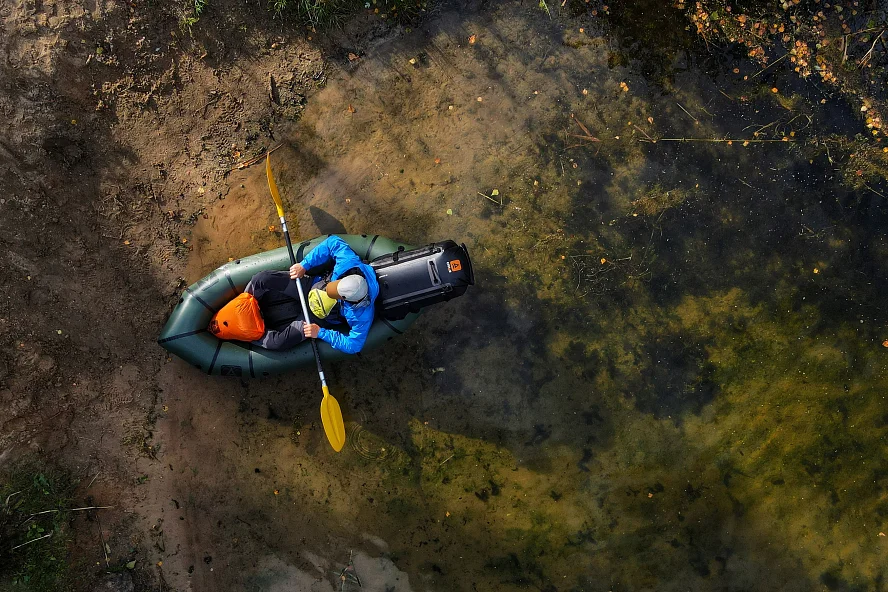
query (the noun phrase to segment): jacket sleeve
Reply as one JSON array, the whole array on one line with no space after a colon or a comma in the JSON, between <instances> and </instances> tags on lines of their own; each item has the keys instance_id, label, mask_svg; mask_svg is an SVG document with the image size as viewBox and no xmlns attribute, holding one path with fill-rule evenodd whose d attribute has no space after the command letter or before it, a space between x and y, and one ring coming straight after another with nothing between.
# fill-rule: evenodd
<instances>
[{"instance_id":1,"label":"jacket sleeve","mask_svg":"<svg viewBox=\"0 0 888 592\"><path fill-rule=\"evenodd\" d=\"M357 266L360 261L355 254L344 240L338 236L332 235L326 239L306 255L300 263L306 269L310 269L324 265L333 261L339 261L354 258Z\"/></svg>"},{"instance_id":2,"label":"jacket sleeve","mask_svg":"<svg viewBox=\"0 0 888 592\"><path fill-rule=\"evenodd\" d=\"M352 326L348 335L345 335L337 331L321 328L319 332L318 337L332 346L333 348L348 354L355 354L361 351L369 333L371 323L365 322L361 322Z\"/></svg>"}]
</instances>

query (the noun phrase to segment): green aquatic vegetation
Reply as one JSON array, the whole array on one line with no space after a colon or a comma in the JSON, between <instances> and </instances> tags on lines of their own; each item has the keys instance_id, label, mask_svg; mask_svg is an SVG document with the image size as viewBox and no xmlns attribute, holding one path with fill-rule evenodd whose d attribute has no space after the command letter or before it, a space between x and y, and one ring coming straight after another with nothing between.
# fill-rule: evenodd
<instances>
[{"instance_id":1,"label":"green aquatic vegetation","mask_svg":"<svg viewBox=\"0 0 888 592\"><path fill-rule=\"evenodd\" d=\"M819 561L816 549L805 549L805 543L856 540L863 546L867 536L877 536L879 488L872 487L871 473L885 432L873 428L872 414L884 402L879 388L852 391L852 385L841 386L842 378L849 380L848 357L859 359L873 355L849 332L797 340L794 326L755 314L756 341L765 343L764 348L740 346L728 335L721 336L715 346L716 377L722 384L722 394L713 404L714 415L720 418L717 427L696 419L689 422L689 435L716 439L710 444L718 449L734 450L730 460L740 478L731 480L733 495L745 505L753 523L765 524L772 518L771 535L791 540L805 528L819 536L794 542L796 550L813 570ZM876 577L875 550L861 554L855 568L866 577ZM834 516L858 517L830 522L824 508L835 507ZM861 529L864 523L872 524L871 533ZM707 316L718 317L711 308ZM736 350L726 357L723 350ZM767 353L767 364L760 356Z\"/></svg>"},{"instance_id":2,"label":"green aquatic vegetation","mask_svg":"<svg viewBox=\"0 0 888 592\"><path fill-rule=\"evenodd\" d=\"M645 193L631 204L630 215L640 215L655 216L660 215L668 209L676 207L682 204L689 198L690 192L682 188L675 188L671 190L666 190L657 183Z\"/></svg>"},{"instance_id":3,"label":"green aquatic vegetation","mask_svg":"<svg viewBox=\"0 0 888 592\"><path fill-rule=\"evenodd\" d=\"M625 395L610 402L608 416L616 427L608 446L593 457L590 468L606 484L601 503L605 516L589 523L593 539L607 542L592 564L612 574L616 568L634 587L678 579L706 577L723 569L725 557L740 554L747 563L771 564L770 549L762 540L789 550L780 554L786 562L799 557L815 581L823 564L821 544L834 549L867 548L854 554L861 560L841 569L842 578L870 580L878 578L878 546L865 541L875 541L887 506L883 502L886 468L877 460L888 420L882 420L885 387L856 387L863 374L883 383L872 346L861 343L852 327L811 333L809 327L819 327L817 308L782 317L751 303L743 290L738 288L702 297L687 296L674 308L656 314L646 306L596 319L604 326L584 339L565 331L552 336L553 351L577 352L565 357L581 377L593 350L601 364L594 378L598 390ZM642 384L645 370L657 364L636 345L676 335L705 345L701 356L711 365L709 379L717 386L717 395L703 407L659 417L639 406L638 394L626 385ZM713 525L723 522L730 538L720 539ZM570 488L559 499L573 499ZM625 564L614 568L618 556Z\"/></svg>"},{"instance_id":4,"label":"green aquatic vegetation","mask_svg":"<svg viewBox=\"0 0 888 592\"><path fill-rule=\"evenodd\" d=\"M880 144L875 143L859 135L853 138L835 135L824 138L820 138L813 144L810 156L813 158L825 156L831 165L839 167L842 173L842 177L846 185L855 189L870 191L884 198L884 184L888 179L888 151Z\"/></svg>"}]
</instances>

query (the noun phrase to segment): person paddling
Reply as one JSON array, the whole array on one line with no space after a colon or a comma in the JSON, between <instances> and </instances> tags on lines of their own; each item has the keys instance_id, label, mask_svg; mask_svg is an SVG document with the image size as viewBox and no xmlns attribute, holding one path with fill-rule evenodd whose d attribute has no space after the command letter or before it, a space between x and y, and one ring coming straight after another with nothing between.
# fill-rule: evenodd
<instances>
[{"instance_id":1,"label":"person paddling","mask_svg":"<svg viewBox=\"0 0 888 592\"><path fill-rule=\"evenodd\" d=\"M268 350L289 350L308 338L320 338L339 351L350 354L358 353L365 344L374 316L374 303L380 290L374 270L359 258L343 239L331 235L307 255L302 262L292 265L288 271L262 271L253 276L241 294L216 314L210 324L209 330L219 338L246 341ZM262 307L272 307L286 300L299 301L300 280L308 271L327 273L314 278L308 301L311 312L324 326L309 321L313 319L296 318L283 326L267 327L262 314Z\"/></svg>"},{"instance_id":2,"label":"person paddling","mask_svg":"<svg viewBox=\"0 0 888 592\"><path fill-rule=\"evenodd\" d=\"M343 239L334 235L329 237L307 254L302 261L290 267L289 278L298 280L314 269L327 267L333 262L333 271L315 283L309 297L314 315L333 323L341 319L348 327L348 334L308 322L302 326L304 337L319 338L338 350L350 354L359 353L364 346L374 318L374 304L379 292L379 287L374 270L362 261ZM336 300L337 304L332 304L329 299Z\"/></svg>"}]
</instances>

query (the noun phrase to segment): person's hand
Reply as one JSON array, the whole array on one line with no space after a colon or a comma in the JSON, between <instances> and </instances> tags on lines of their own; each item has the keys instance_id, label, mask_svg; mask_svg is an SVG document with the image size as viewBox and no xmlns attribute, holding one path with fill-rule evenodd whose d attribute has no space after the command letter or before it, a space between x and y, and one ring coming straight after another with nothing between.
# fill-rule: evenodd
<instances>
[{"instance_id":1,"label":"person's hand","mask_svg":"<svg viewBox=\"0 0 888 592\"><path fill-rule=\"evenodd\" d=\"M320 326L316 324L309 324L307 323L303 325L303 333L306 338L317 338L320 330Z\"/></svg>"},{"instance_id":2,"label":"person's hand","mask_svg":"<svg viewBox=\"0 0 888 592\"><path fill-rule=\"evenodd\" d=\"M304 267L301 264L297 263L290 267L289 272L291 279L300 279L305 275L306 271Z\"/></svg>"}]
</instances>

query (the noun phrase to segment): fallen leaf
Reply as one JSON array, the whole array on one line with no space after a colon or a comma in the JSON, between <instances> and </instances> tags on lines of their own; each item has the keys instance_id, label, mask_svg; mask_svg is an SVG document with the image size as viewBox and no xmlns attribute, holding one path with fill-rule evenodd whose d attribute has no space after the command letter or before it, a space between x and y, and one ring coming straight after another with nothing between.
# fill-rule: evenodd
<instances>
[{"instance_id":1,"label":"fallen leaf","mask_svg":"<svg viewBox=\"0 0 888 592\"><path fill-rule=\"evenodd\" d=\"M352 62L357 60L361 58L355 54L350 52L349 54L348 52L348 57L349 61L353 61Z\"/></svg>"},{"instance_id":2,"label":"fallen leaf","mask_svg":"<svg viewBox=\"0 0 888 592\"><path fill-rule=\"evenodd\" d=\"M647 119L649 124L653 124L654 120L653 117L648 117Z\"/></svg>"},{"instance_id":3,"label":"fallen leaf","mask_svg":"<svg viewBox=\"0 0 888 592\"><path fill-rule=\"evenodd\" d=\"M491 193L492 196L498 196L500 193L498 189L493 189Z\"/></svg>"},{"instance_id":4,"label":"fallen leaf","mask_svg":"<svg viewBox=\"0 0 888 592\"><path fill-rule=\"evenodd\" d=\"M125 564L125 567L128 569L134 569L136 562L137 561L133 560Z\"/></svg>"},{"instance_id":5,"label":"fallen leaf","mask_svg":"<svg viewBox=\"0 0 888 592\"><path fill-rule=\"evenodd\" d=\"M452 215L453 213L452 209L449 209L446 211L447 215Z\"/></svg>"},{"instance_id":6,"label":"fallen leaf","mask_svg":"<svg viewBox=\"0 0 888 592\"><path fill-rule=\"evenodd\" d=\"M476 40L476 34L475 36L474 34L469 37L469 44L475 44Z\"/></svg>"}]
</instances>

